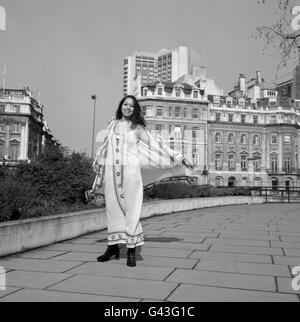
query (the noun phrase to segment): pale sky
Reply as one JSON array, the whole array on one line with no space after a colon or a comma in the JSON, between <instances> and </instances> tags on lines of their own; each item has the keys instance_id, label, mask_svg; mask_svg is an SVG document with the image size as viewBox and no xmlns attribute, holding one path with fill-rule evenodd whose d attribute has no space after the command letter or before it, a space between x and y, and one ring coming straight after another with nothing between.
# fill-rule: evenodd
<instances>
[{"instance_id":1,"label":"pale sky","mask_svg":"<svg viewBox=\"0 0 300 322\"><path fill-rule=\"evenodd\" d=\"M193 53L192 58L195 64L200 63L206 65L209 77L215 79L217 85L228 92L236 81L240 73L245 73L248 79L253 78L258 69L266 80L274 80L278 61L270 49L263 55L264 42L253 38L255 28L260 25L268 24L276 19L275 10L277 0L268 1L267 5L259 5L256 0L127 0L0 0L0 6L5 6L7 13L7 32L0 31L0 53L1 75L5 53L8 79L7 87L31 87L37 96L40 80L40 70L42 70L42 102L45 106L45 116L54 135L62 144L78 151L91 151L93 103L89 97L93 92L98 95L96 130L102 130L113 116L118 104L122 97L122 65L124 57L131 55L135 51L144 51L155 52L162 48L174 48L181 45L190 47Z\"/></svg>"}]
</instances>

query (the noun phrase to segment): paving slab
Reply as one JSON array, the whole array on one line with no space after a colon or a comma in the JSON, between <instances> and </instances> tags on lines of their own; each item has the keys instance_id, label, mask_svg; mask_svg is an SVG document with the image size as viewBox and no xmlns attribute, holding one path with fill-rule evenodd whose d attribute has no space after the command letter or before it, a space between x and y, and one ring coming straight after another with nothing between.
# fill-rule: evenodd
<instances>
[{"instance_id":1,"label":"paving slab","mask_svg":"<svg viewBox=\"0 0 300 322\"><path fill-rule=\"evenodd\" d=\"M67 251L52 251L42 250L38 250L36 251L29 251L16 256L16 258L20 258L37 259L50 259L66 253Z\"/></svg>"},{"instance_id":2,"label":"paving slab","mask_svg":"<svg viewBox=\"0 0 300 322\"><path fill-rule=\"evenodd\" d=\"M225 261L205 260L201 260L194 269L198 270L235 273L255 275L277 276L286 277L292 277L289 269L287 266L270 264L260 264L237 262Z\"/></svg>"},{"instance_id":3,"label":"paving slab","mask_svg":"<svg viewBox=\"0 0 300 322\"><path fill-rule=\"evenodd\" d=\"M5 290L0 290L0 300L2 303L2 298L10 294L22 289L22 288L17 287L13 287L7 286Z\"/></svg>"},{"instance_id":4,"label":"paving slab","mask_svg":"<svg viewBox=\"0 0 300 322\"><path fill-rule=\"evenodd\" d=\"M208 252L196 251L188 258L204 259L223 260L225 261L242 262L259 263L272 264L272 257L269 255L254 255L250 254L232 253L214 252L210 251Z\"/></svg>"},{"instance_id":5,"label":"paving slab","mask_svg":"<svg viewBox=\"0 0 300 322\"><path fill-rule=\"evenodd\" d=\"M194 270L190 271L181 269L178 269L168 277L166 281L182 283L187 284L193 284L207 286L215 286L231 288L240 289L255 290L275 292L276 290L275 278L267 276L256 276L244 274L230 273L211 272L205 271L198 271Z\"/></svg>"},{"instance_id":6,"label":"paving slab","mask_svg":"<svg viewBox=\"0 0 300 322\"><path fill-rule=\"evenodd\" d=\"M22 270L27 271L40 272L44 272L61 273L66 271L72 268L75 268L83 263L79 261L68 261L50 260L30 259L16 258L12 258L12 259L0 261L0 265L6 269Z\"/></svg>"},{"instance_id":7,"label":"paving slab","mask_svg":"<svg viewBox=\"0 0 300 322\"><path fill-rule=\"evenodd\" d=\"M45 290L27 289L23 289L15 293L5 297L1 299L1 302L37 302L35 303L44 302L140 302L140 299L127 298L107 296L94 295L64 292Z\"/></svg>"},{"instance_id":8,"label":"paving slab","mask_svg":"<svg viewBox=\"0 0 300 322\"><path fill-rule=\"evenodd\" d=\"M263 247L240 246L236 246L230 245L231 246L221 245L213 245L211 249L211 251L221 252L228 253L235 253L252 254L256 254L277 255L283 255L283 250L279 248Z\"/></svg>"},{"instance_id":9,"label":"paving slab","mask_svg":"<svg viewBox=\"0 0 300 322\"><path fill-rule=\"evenodd\" d=\"M67 272L70 274L83 275L92 276L96 276L117 277L130 279L136 279L153 280L162 281L169 276L174 269L173 267L164 267L138 266L133 269L125 265L119 265L112 262L108 262L104 263L86 263Z\"/></svg>"},{"instance_id":10,"label":"paving slab","mask_svg":"<svg viewBox=\"0 0 300 322\"><path fill-rule=\"evenodd\" d=\"M205 241L206 243L210 243L216 245L231 245L236 246L234 245L241 246L250 246L265 247L269 247L271 242L267 241L248 240L236 239L216 238L206 238Z\"/></svg>"},{"instance_id":11,"label":"paving slab","mask_svg":"<svg viewBox=\"0 0 300 322\"><path fill-rule=\"evenodd\" d=\"M278 288L279 292L284 293L296 294L300 295L300 290L297 290L299 291L293 289L292 284L293 278L287 278L279 277L277 278ZM299 282L296 284L299 285Z\"/></svg>"},{"instance_id":12,"label":"paving slab","mask_svg":"<svg viewBox=\"0 0 300 322\"><path fill-rule=\"evenodd\" d=\"M21 254L0 259L0 265L6 269L8 284L6 292L0 292L0 302L22 302L26 301L39 302L79 302L180 301L242 301L299 302L300 295L291 289L291 269L295 266L300 266L300 209L299 205L275 204L262 204L209 208L165 215L142 220L145 236L145 245L137 249L137 267L133 268L126 267L127 251L125 244L121 248L121 258L104 263L97 263L97 257L105 252L107 245L107 234L105 230L93 233Z\"/></svg>"},{"instance_id":13,"label":"paving slab","mask_svg":"<svg viewBox=\"0 0 300 322\"><path fill-rule=\"evenodd\" d=\"M300 257L282 256L273 256L274 262L276 264L278 264L290 266L300 266Z\"/></svg>"},{"instance_id":14,"label":"paving slab","mask_svg":"<svg viewBox=\"0 0 300 322\"><path fill-rule=\"evenodd\" d=\"M202 302L299 302L299 298L295 295L291 295L254 291L236 290L224 288L214 287L209 287L193 285L189 285L181 284L175 291L167 300L174 302L195 302L193 301Z\"/></svg>"},{"instance_id":15,"label":"paving slab","mask_svg":"<svg viewBox=\"0 0 300 322\"><path fill-rule=\"evenodd\" d=\"M72 276L69 274L51 273L33 272L23 271L12 271L7 273L7 277L6 282L8 286L17 287L23 287L32 288L43 289L64 280Z\"/></svg>"},{"instance_id":16,"label":"paving slab","mask_svg":"<svg viewBox=\"0 0 300 322\"><path fill-rule=\"evenodd\" d=\"M117 278L88 276L75 276L54 286L49 288L51 290L56 290L80 293L83 294L92 294L123 297L140 298L146 299L144 298L164 300L179 284L172 282L147 281L121 278Z\"/></svg>"}]
</instances>

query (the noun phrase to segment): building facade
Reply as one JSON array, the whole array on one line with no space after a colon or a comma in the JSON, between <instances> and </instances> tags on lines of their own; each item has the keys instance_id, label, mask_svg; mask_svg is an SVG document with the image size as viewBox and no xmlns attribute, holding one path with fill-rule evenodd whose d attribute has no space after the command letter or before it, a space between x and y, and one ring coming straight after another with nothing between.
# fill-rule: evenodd
<instances>
[{"instance_id":1,"label":"building facade","mask_svg":"<svg viewBox=\"0 0 300 322\"><path fill-rule=\"evenodd\" d=\"M182 76L189 73L190 65L190 57L189 48L182 46L172 50L162 49L156 53L138 52L133 53L133 55L125 58L123 68L123 95L136 94L137 88L140 86L148 84L158 79L168 82L171 82L176 80Z\"/></svg>"},{"instance_id":2,"label":"building facade","mask_svg":"<svg viewBox=\"0 0 300 322\"><path fill-rule=\"evenodd\" d=\"M183 76L176 82L166 82L158 81L141 87L139 99L150 130L160 132L171 148L187 154L196 164L194 175L198 177L200 185L206 183L218 186L279 186L300 187L300 110L296 99L282 97L280 91L276 84L264 81L257 71L256 77L247 82L245 75L241 74L237 84L229 95L223 95L221 90L202 76L188 75Z\"/></svg>"},{"instance_id":3,"label":"building facade","mask_svg":"<svg viewBox=\"0 0 300 322\"><path fill-rule=\"evenodd\" d=\"M26 89L6 89L5 92L0 89L0 164L15 164L19 161L30 161L35 159L43 150L47 146L57 144L47 124L44 119L43 112L43 108L32 96L30 90Z\"/></svg>"}]
</instances>

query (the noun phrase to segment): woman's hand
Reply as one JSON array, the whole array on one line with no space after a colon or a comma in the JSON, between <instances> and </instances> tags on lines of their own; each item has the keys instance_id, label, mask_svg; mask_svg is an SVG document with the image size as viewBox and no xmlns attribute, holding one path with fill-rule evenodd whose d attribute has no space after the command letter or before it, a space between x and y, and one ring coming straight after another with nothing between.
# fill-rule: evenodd
<instances>
[{"instance_id":1,"label":"woman's hand","mask_svg":"<svg viewBox=\"0 0 300 322\"><path fill-rule=\"evenodd\" d=\"M194 166L188 158L184 158L183 161L183 165L187 167L188 169L193 170L195 166Z\"/></svg>"}]
</instances>

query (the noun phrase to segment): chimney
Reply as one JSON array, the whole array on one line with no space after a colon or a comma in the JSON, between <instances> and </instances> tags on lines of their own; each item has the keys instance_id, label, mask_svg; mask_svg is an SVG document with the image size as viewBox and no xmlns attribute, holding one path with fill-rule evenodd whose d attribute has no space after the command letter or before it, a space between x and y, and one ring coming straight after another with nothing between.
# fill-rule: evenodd
<instances>
[{"instance_id":1,"label":"chimney","mask_svg":"<svg viewBox=\"0 0 300 322\"><path fill-rule=\"evenodd\" d=\"M243 96L245 94L246 90L246 78L245 74L240 74L239 79L239 91L242 92Z\"/></svg>"},{"instance_id":2,"label":"chimney","mask_svg":"<svg viewBox=\"0 0 300 322\"><path fill-rule=\"evenodd\" d=\"M256 82L257 84L261 83L262 79L261 77L261 73L262 72L258 71L256 73Z\"/></svg>"},{"instance_id":3,"label":"chimney","mask_svg":"<svg viewBox=\"0 0 300 322\"><path fill-rule=\"evenodd\" d=\"M298 46L299 59L299 63L296 67L294 71L293 79L292 94L292 98L295 99L300 99L300 46Z\"/></svg>"}]
</instances>

